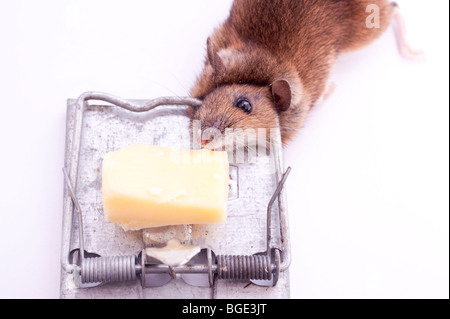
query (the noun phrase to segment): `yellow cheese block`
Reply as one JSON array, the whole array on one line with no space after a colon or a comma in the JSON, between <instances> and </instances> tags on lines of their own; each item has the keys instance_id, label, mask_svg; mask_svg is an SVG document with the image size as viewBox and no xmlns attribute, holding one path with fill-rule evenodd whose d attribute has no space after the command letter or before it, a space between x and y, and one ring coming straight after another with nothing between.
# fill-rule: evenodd
<instances>
[{"instance_id":1,"label":"yellow cheese block","mask_svg":"<svg viewBox=\"0 0 450 319\"><path fill-rule=\"evenodd\" d=\"M126 230L133 230L170 225L219 223L226 222L227 211L229 167L227 152L215 152L208 150L196 150L174 149L148 145L132 145L107 154L103 157L102 178L102 189L104 212L107 220L119 224Z\"/></svg>"}]
</instances>

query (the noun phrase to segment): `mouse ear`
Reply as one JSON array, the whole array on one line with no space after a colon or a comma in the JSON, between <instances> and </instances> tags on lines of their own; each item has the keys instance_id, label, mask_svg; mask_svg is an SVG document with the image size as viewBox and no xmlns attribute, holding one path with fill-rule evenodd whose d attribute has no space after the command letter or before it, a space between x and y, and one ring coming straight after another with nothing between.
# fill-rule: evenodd
<instances>
[{"instance_id":1,"label":"mouse ear","mask_svg":"<svg viewBox=\"0 0 450 319\"><path fill-rule=\"evenodd\" d=\"M213 68L215 77L219 77L223 75L225 71L225 66L222 59L221 58L216 51L215 51L213 42L212 42L211 38L207 38L207 51L208 59L210 63Z\"/></svg>"},{"instance_id":2,"label":"mouse ear","mask_svg":"<svg viewBox=\"0 0 450 319\"><path fill-rule=\"evenodd\" d=\"M291 88L289 84L286 80L278 80L273 83L272 82L271 88L272 94L275 104L277 111L280 113L288 110L290 106L292 94L291 93Z\"/></svg>"}]
</instances>

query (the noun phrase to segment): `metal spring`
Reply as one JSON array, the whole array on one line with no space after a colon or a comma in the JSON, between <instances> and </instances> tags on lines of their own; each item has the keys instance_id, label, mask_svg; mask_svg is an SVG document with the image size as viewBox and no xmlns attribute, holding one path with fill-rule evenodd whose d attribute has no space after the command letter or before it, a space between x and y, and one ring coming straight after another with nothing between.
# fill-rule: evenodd
<instances>
[{"instance_id":1,"label":"metal spring","mask_svg":"<svg viewBox=\"0 0 450 319\"><path fill-rule=\"evenodd\" d=\"M82 283L116 282L123 281L136 280L136 256L117 256L115 257L95 257L85 258L82 260L81 273L81 279Z\"/></svg>"},{"instance_id":2,"label":"metal spring","mask_svg":"<svg viewBox=\"0 0 450 319\"><path fill-rule=\"evenodd\" d=\"M217 271L218 279L248 280L252 279L257 280L269 280L272 278L271 261L269 256L263 255L235 256L237 255L216 255L217 263Z\"/></svg>"}]
</instances>

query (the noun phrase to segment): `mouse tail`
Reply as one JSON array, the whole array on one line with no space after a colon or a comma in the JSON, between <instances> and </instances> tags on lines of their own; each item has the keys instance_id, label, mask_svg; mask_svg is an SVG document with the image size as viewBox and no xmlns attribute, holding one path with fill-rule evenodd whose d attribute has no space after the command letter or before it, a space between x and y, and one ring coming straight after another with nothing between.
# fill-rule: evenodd
<instances>
[{"instance_id":1,"label":"mouse tail","mask_svg":"<svg viewBox=\"0 0 450 319\"><path fill-rule=\"evenodd\" d=\"M393 2L391 3L392 17L392 22L395 32L397 43L398 49L402 57L409 60L416 61L425 61L425 54L423 51L414 49L410 46L407 40L406 24L402 14L400 8L397 3Z\"/></svg>"},{"instance_id":2,"label":"mouse tail","mask_svg":"<svg viewBox=\"0 0 450 319\"><path fill-rule=\"evenodd\" d=\"M386 0L348 0L347 4L350 11L351 20L346 23L349 35L341 48L341 52L351 51L360 49L370 44L383 34L387 29L391 24L394 29L399 52L405 59L417 61L424 61L424 54L422 51L413 49L409 44L407 40L405 22L399 7L397 3ZM362 24L361 21L365 21L365 25Z\"/></svg>"}]
</instances>

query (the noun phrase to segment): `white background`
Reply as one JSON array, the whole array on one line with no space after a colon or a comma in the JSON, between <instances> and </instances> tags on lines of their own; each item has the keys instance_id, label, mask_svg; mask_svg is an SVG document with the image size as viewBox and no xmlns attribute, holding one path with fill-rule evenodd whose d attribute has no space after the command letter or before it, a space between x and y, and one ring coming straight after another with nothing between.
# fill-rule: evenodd
<instances>
[{"instance_id":1,"label":"white background","mask_svg":"<svg viewBox=\"0 0 450 319\"><path fill-rule=\"evenodd\" d=\"M300 134L285 150L286 164L294 168L287 184L292 246L291 295L295 298L449 298L449 286L449 7L449 1L397 0L403 10L412 44L426 51L427 59L423 64L404 61L398 54L392 27L368 49L340 57L332 76L337 88L330 99L313 110ZM127 98L150 98L167 95L186 95L203 65L206 38L227 16L231 1L184 0L148 1L73 0L11 1L0 0L0 144L2 151L0 159L0 298L59 298L62 197L66 100L89 90L103 91Z\"/></svg>"}]
</instances>

